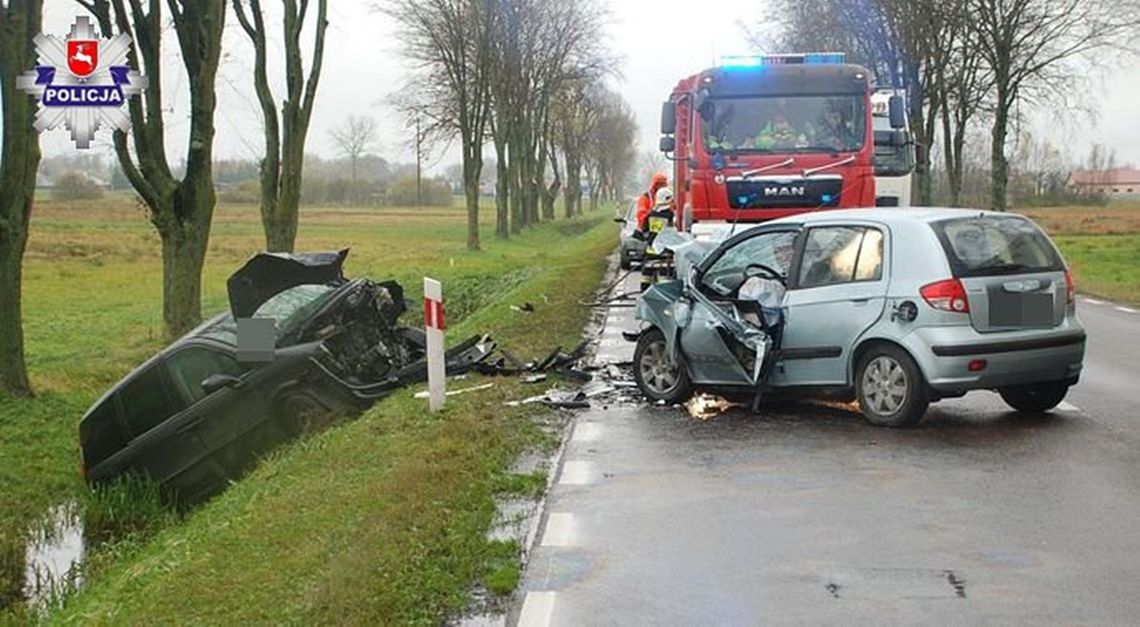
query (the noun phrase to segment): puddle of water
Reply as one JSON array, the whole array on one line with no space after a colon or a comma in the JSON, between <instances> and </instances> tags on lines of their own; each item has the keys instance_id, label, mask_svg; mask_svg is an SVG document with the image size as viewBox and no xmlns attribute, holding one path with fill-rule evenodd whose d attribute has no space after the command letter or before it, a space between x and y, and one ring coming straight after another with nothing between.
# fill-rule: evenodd
<instances>
[{"instance_id":1,"label":"puddle of water","mask_svg":"<svg viewBox=\"0 0 1140 627\"><path fill-rule=\"evenodd\" d=\"M86 554L82 523L78 506L73 501L52 507L39 524L30 529L25 555L26 563L25 571L24 596L30 606L41 607L60 595L82 584L81 566Z\"/></svg>"}]
</instances>

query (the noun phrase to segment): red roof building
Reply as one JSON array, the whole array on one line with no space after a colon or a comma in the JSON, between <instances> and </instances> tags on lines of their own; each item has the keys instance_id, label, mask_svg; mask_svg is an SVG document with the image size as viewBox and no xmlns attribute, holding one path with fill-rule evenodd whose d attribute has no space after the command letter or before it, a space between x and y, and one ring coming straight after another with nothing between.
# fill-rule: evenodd
<instances>
[{"instance_id":1,"label":"red roof building","mask_svg":"<svg viewBox=\"0 0 1140 627\"><path fill-rule=\"evenodd\" d=\"M1088 193L1102 193L1112 197L1135 197L1140 198L1140 169L1125 167L1102 171L1075 171L1071 173L1066 185L1071 188L1076 188Z\"/></svg>"}]
</instances>

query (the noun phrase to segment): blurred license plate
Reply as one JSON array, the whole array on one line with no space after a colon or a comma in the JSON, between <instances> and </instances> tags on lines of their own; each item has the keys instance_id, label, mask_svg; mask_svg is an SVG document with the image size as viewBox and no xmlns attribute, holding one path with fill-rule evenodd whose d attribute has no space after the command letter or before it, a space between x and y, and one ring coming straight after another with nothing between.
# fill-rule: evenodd
<instances>
[{"instance_id":1,"label":"blurred license plate","mask_svg":"<svg viewBox=\"0 0 1140 627\"><path fill-rule=\"evenodd\" d=\"M1054 295L1050 293L1008 293L1003 290L994 290L990 292L989 307L989 325L997 327L1024 327L1053 326Z\"/></svg>"}]
</instances>

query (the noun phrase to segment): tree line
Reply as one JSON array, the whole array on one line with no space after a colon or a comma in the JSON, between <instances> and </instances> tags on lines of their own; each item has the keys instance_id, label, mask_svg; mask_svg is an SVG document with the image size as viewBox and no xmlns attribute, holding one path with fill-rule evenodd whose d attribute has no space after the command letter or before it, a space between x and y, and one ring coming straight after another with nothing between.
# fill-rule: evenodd
<instances>
[{"instance_id":1,"label":"tree line","mask_svg":"<svg viewBox=\"0 0 1140 627\"><path fill-rule=\"evenodd\" d=\"M479 202L484 146L489 140L496 154L496 236L505 238L541 221L554 219L556 201L561 191L566 217L582 213L583 187L588 190L591 208L602 198L614 198L634 160L636 125L631 109L621 96L606 86L606 79L614 74L615 61L603 45L603 11L594 0L387 0L376 5L397 21L405 55L418 69L394 101L425 142L438 145L458 141L462 155L462 178L468 216L468 249L480 249Z\"/></svg>"},{"instance_id":2,"label":"tree line","mask_svg":"<svg viewBox=\"0 0 1140 627\"><path fill-rule=\"evenodd\" d=\"M1135 0L963 0L955 3L938 0L776 0L779 32L760 26L749 32L755 46L768 49L846 51L850 59L871 69L881 85L906 89L911 135L935 154L937 140L941 140L940 158L945 174L944 186L949 205L960 206L972 143L979 139L974 130L984 125L989 145L989 206L1000 211L1007 209L1012 144L1020 140L1019 123L1024 118L1022 107L1085 108L1089 106L1089 70L1125 60L1140 36L1140 3ZM932 204L936 184L932 172L918 172L916 196L919 204Z\"/></svg>"},{"instance_id":3,"label":"tree line","mask_svg":"<svg viewBox=\"0 0 1140 627\"><path fill-rule=\"evenodd\" d=\"M602 12L589 0L393 0L380 6L402 25L407 54L420 68L399 101L401 112L422 122L416 138L437 142L460 139L468 220L468 248L479 249L479 190L484 144L493 142L498 156L498 234L503 237L553 215L553 198L562 190L569 215L580 213L583 181L595 205L600 197L616 195L631 157L635 128L631 111L620 97L601 86L613 63L598 52ZM259 204L267 251L293 251L306 162L304 150L320 80L328 20L328 0L280 0L280 22L267 23L261 0L74 0L77 7L91 15L104 38L123 32L131 36L129 63L148 77L148 89L128 103L131 131L112 134L119 169L141 200L160 239L163 270L163 319L167 336L178 337L201 320L201 279L217 197L214 181L215 88L226 21L232 13L255 58L251 76L264 128L264 153L258 165ZM4 137L0 154L0 393L30 394L24 356L21 308L22 267L40 157L38 134L32 126L37 104L16 88L15 78L36 65L35 37L42 30L43 0L0 0L0 95ZM163 39L173 37L185 77L176 87L185 91L190 129L179 161L173 164L167 154L164 109L165 96ZM351 148L369 129L347 129L345 137L334 137L356 167L364 152ZM274 91L269 73L284 75L284 89Z\"/></svg>"}]
</instances>

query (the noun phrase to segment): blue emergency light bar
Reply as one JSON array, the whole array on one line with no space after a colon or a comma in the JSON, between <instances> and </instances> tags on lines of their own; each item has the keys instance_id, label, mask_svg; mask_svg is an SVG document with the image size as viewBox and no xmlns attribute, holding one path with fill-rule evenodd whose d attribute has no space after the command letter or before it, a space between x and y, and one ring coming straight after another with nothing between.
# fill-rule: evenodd
<instances>
[{"instance_id":1,"label":"blue emergency light bar","mask_svg":"<svg viewBox=\"0 0 1140 627\"><path fill-rule=\"evenodd\" d=\"M719 65L723 67L760 67L778 65L821 64L840 64L845 63L845 52L831 53L776 54L770 55L736 55L722 56Z\"/></svg>"}]
</instances>

